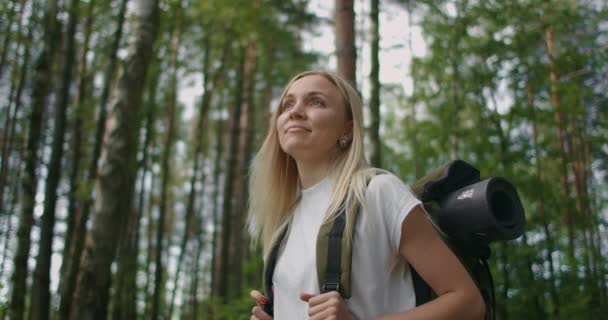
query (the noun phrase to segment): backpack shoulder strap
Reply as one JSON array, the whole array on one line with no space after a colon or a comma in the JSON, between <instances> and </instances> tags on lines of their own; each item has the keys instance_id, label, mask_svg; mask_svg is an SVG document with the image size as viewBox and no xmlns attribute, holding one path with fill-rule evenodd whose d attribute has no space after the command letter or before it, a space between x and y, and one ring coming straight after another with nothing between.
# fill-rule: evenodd
<instances>
[{"instance_id":1,"label":"backpack shoulder strap","mask_svg":"<svg viewBox=\"0 0 608 320\"><path fill-rule=\"evenodd\" d=\"M353 226L356 213L348 217L346 211L343 207L337 217L333 220L325 223L321 226L317 239L316 251L317 273L319 288L322 293L333 291L337 291L345 298L350 298L351 294L350 280L351 274L352 245L352 239L347 237L344 232L347 221Z\"/></svg>"},{"instance_id":2,"label":"backpack shoulder strap","mask_svg":"<svg viewBox=\"0 0 608 320\"><path fill-rule=\"evenodd\" d=\"M279 233L279 236L275 240L272 246L272 248L268 257L264 264L263 282L265 294L268 300L268 301L264 306L264 311L271 316L273 316L274 310L273 305L274 307L273 281L272 279L277 262L280 249L285 239L287 232L289 228L287 224Z\"/></svg>"}]
</instances>

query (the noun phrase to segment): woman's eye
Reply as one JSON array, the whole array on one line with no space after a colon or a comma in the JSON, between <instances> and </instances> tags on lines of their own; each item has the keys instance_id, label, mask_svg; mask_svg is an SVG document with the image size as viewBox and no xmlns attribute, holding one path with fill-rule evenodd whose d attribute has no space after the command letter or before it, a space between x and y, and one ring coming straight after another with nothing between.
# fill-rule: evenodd
<instances>
[{"instance_id":1,"label":"woman's eye","mask_svg":"<svg viewBox=\"0 0 608 320\"><path fill-rule=\"evenodd\" d=\"M324 106L324 102L321 99L317 98L313 98L311 101L311 105L318 106Z\"/></svg>"},{"instance_id":2,"label":"woman's eye","mask_svg":"<svg viewBox=\"0 0 608 320\"><path fill-rule=\"evenodd\" d=\"M286 110L290 109L293 105L293 103L289 102L284 102L281 106L281 110Z\"/></svg>"}]
</instances>

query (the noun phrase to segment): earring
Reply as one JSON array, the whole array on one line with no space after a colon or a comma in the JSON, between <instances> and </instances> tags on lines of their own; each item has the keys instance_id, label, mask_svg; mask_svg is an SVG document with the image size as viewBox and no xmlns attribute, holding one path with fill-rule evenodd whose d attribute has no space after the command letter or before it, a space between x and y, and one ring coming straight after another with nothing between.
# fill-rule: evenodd
<instances>
[{"instance_id":1,"label":"earring","mask_svg":"<svg viewBox=\"0 0 608 320\"><path fill-rule=\"evenodd\" d=\"M345 139L343 138L339 140L338 143L340 147L340 148L345 149L347 146L348 141Z\"/></svg>"}]
</instances>

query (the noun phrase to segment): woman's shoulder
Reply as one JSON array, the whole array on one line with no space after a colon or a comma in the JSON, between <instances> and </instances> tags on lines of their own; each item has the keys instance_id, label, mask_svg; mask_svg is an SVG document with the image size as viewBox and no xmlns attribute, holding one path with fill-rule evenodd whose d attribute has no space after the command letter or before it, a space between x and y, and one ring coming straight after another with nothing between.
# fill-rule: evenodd
<instances>
[{"instance_id":1,"label":"woman's shoulder","mask_svg":"<svg viewBox=\"0 0 608 320\"><path fill-rule=\"evenodd\" d=\"M372 198L387 200L388 199L401 199L404 197L414 196L409 186L402 181L399 177L392 173L384 170L379 170L377 174L372 177L368 184L367 195L368 200Z\"/></svg>"}]
</instances>

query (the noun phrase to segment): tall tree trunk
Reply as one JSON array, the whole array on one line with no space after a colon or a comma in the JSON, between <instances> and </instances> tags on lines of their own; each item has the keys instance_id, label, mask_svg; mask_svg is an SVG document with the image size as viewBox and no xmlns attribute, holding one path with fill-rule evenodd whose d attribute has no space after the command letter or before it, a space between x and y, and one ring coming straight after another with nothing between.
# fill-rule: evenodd
<instances>
[{"instance_id":1,"label":"tall tree trunk","mask_svg":"<svg viewBox=\"0 0 608 320\"><path fill-rule=\"evenodd\" d=\"M411 114L406 124L406 128L408 128L408 136L411 137L411 142L413 165L413 173L416 180L422 177L423 175L420 156L418 139L418 131L414 129L417 119L417 109L415 101L409 100L412 101L411 107ZM408 30L408 49L411 56L412 62L414 58L413 32L412 11L413 11L412 4L412 0L407 0L406 4L407 8ZM413 71L410 69L410 75L412 79L412 95L416 95L416 85L414 77L412 75Z\"/></svg>"},{"instance_id":2,"label":"tall tree trunk","mask_svg":"<svg viewBox=\"0 0 608 320\"><path fill-rule=\"evenodd\" d=\"M14 106L12 115L10 117L10 123L3 147L1 176L5 184L5 177L8 173L10 166L10 155L13 149L14 135L19 113L22 105L21 101L23 92L25 86L30 56L31 45L26 45L24 49L17 88L14 97L13 102ZM4 237L5 238L2 259L0 262L0 277L3 277L4 271L4 267L12 234L12 216L19 200L19 188L11 188L13 196L9 196L10 202L10 206L6 213L7 227ZM4 214L4 184L0 188L0 215ZM29 23L27 34L25 40L29 43L31 39L35 23ZM12 181L17 185L22 173L20 166L13 170L17 172L13 174L15 177ZM23 154L19 155L20 160L23 160ZM1 319L2 319L6 310L3 310ZM6 160L4 157L5 147L6 149ZM37 6L34 6L33 10L37 9ZM20 164L25 161L19 161Z\"/></svg>"},{"instance_id":3,"label":"tall tree trunk","mask_svg":"<svg viewBox=\"0 0 608 320\"><path fill-rule=\"evenodd\" d=\"M553 319L559 319L559 296L557 292L556 285L555 269L552 254L555 250L553 236L549 229L547 218L544 205L544 199L542 189L537 190L536 200L537 204L537 211L540 217L546 242L546 253L545 258L549 265L549 293L551 300L552 309L550 313ZM534 106L534 99L532 87L529 82L526 86L529 112L532 125L534 157L535 161L535 171L536 179L541 186L543 179L542 174L542 166L540 160L540 154L538 140L537 121Z\"/></svg>"},{"instance_id":4,"label":"tall tree trunk","mask_svg":"<svg viewBox=\"0 0 608 320\"><path fill-rule=\"evenodd\" d=\"M573 215L570 204L570 189L568 181L568 161L566 157L566 148L567 138L563 123L563 114L561 111L558 93L558 78L554 58L553 28L549 27L546 31L546 43L547 53L549 57L551 92L551 103L554 109L557 133L558 145L558 150L560 155L561 165L561 180L564 197L567 201L563 206L564 214L564 218L567 230L568 240L568 250L567 255L572 265L574 266L578 265L574 253L574 226ZM575 266L573 270L577 270Z\"/></svg>"},{"instance_id":5,"label":"tall tree trunk","mask_svg":"<svg viewBox=\"0 0 608 320\"><path fill-rule=\"evenodd\" d=\"M354 22L355 18L354 7L354 0L335 0L335 13L334 20L335 40L337 63L337 72L348 81L355 88L357 87L356 82L356 57L355 34L355 29Z\"/></svg>"},{"instance_id":6,"label":"tall tree trunk","mask_svg":"<svg viewBox=\"0 0 608 320\"><path fill-rule=\"evenodd\" d=\"M231 264L233 268L229 292L234 298L241 293L243 272L242 268L244 256L244 231L248 184L246 180L248 173L251 150L252 138L254 134L252 129L254 116L253 109L253 84L255 81L255 76L257 49L256 43L251 40L246 50L243 71L241 110L238 149L237 154L239 155L236 169L238 173L235 177L235 184L234 205L232 213L232 219L234 223L232 235L232 246L234 249L233 261Z\"/></svg>"},{"instance_id":7,"label":"tall tree trunk","mask_svg":"<svg viewBox=\"0 0 608 320\"><path fill-rule=\"evenodd\" d=\"M146 278L143 292L144 296L144 318L148 318L150 310L149 295L149 285L151 281L151 275L150 268L152 259L154 255L153 246L153 226L152 219L153 195L156 180L154 173L150 171L151 165L150 161L154 149L150 150L156 132L155 126L158 108L156 101L157 90L160 73L159 57L153 57L153 61L151 64L151 72L150 83L147 89L146 124L145 131L144 144L142 149L143 157L140 165L142 173L140 180L138 207L138 215L143 216L144 212L147 212L146 218L147 222L146 230L146 241L148 245L146 254L145 271ZM148 196L148 204L147 209L145 211L144 196L147 192ZM146 187L146 177L150 173L150 185L148 190Z\"/></svg>"},{"instance_id":8,"label":"tall tree trunk","mask_svg":"<svg viewBox=\"0 0 608 320\"><path fill-rule=\"evenodd\" d=\"M70 249L69 259L63 261L66 266L62 267L63 271L61 275L60 300L59 314L62 319L69 319L71 311L74 291L75 291L82 253L85 243L85 238L87 231L86 227L93 204L93 199L91 193L87 192L86 198L83 202L82 207L78 216L74 218L75 222L74 233L73 238L70 242L72 246ZM109 53L109 61L104 74L104 82L100 99L97 120L94 145L87 174L87 184L92 185L97 177L98 164L101 152L106 125L106 107L112 80L117 63L117 54L123 29L127 0L122 0L120 10L117 19L117 27ZM91 189L87 186L87 190Z\"/></svg>"},{"instance_id":9,"label":"tall tree trunk","mask_svg":"<svg viewBox=\"0 0 608 320\"><path fill-rule=\"evenodd\" d=\"M84 25L84 38L79 61L76 83L76 95L74 98L74 107L75 111L72 123L73 127L72 142L71 146L72 154L72 166L69 181L70 189L68 197L68 215L66 221L66 230L64 240L63 256L60 274L64 274L66 265L65 261L70 260L70 250L74 232L75 219L80 213L82 200L78 195L81 185L80 180L81 176L82 138L82 122L84 121L85 103L87 92L88 79L87 74L87 61L86 57L89 51L89 43L92 30L93 16L93 10L95 6L95 0L91 0L88 5L86 19Z\"/></svg>"},{"instance_id":10,"label":"tall tree trunk","mask_svg":"<svg viewBox=\"0 0 608 320\"><path fill-rule=\"evenodd\" d=\"M212 219L213 227L211 252L210 289L210 294L212 297L219 296L219 283L217 275L217 271L219 268L221 259L219 259L221 242L219 245L218 242L220 235L219 199L220 181L222 169L222 163L224 151L224 119L217 119L215 128L216 134L215 156L214 163L213 182L214 186L212 196L213 205L212 212L213 216ZM223 92L218 105L218 111L221 111L226 94ZM224 178L224 184L227 182Z\"/></svg>"},{"instance_id":11,"label":"tall tree trunk","mask_svg":"<svg viewBox=\"0 0 608 320\"><path fill-rule=\"evenodd\" d=\"M243 79L245 54L241 54L240 61L238 66L236 83L235 84L234 105L231 116L230 139L226 170L222 209L221 248L221 253L220 268L221 272L218 286L219 290L218 293L224 304L231 298L230 285L229 285L231 270L233 270L230 257L230 240L232 236L234 192L234 179L236 172L238 145L243 93Z\"/></svg>"},{"instance_id":12,"label":"tall tree trunk","mask_svg":"<svg viewBox=\"0 0 608 320\"><path fill-rule=\"evenodd\" d=\"M30 23L25 43L24 41L21 28L22 24L23 9L27 1L22 1L22 8L19 13L17 21L18 25L17 30L17 47L15 50L15 59L13 60L10 81L10 85L5 123L3 130L3 140L0 158L0 215L4 213L4 194L8 172L10 165L10 156L13 146L13 136L16 123L17 115L21 106L20 99L24 85L24 81L29 61L30 41L34 23ZM24 53L22 58L23 64L17 69L19 48L24 44ZM6 55L8 44L4 44L2 55ZM11 37L8 33L5 38L5 43ZM19 69L21 71L19 80L16 80ZM13 2L10 10L14 9L15 3ZM8 19L12 19L12 12ZM9 22L9 29L11 26L12 22ZM0 71L0 81L2 76ZM2 62L0 69L4 63Z\"/></svg>"},{"instance_id":13,"label":"tall tree trunk","mask_svg":"<svg viewBox=\"0 0 608 320\"><path fill-rule=\"evenodd\" d=\"M211 75L210 68L211 57L210 56L211 51L209 37L205 35L202 73L205 77L201 102L194 136L191 139L195 141L194 146L192 174L190 178L188 198L186 208L186 228L183 234L180 245L180 253L178 258L174 280L175 284L172 291L169 310L167 319L171 319L174 307L175 299L177 291L182 263L185 256L187 243L189 239L190 233L195 231L191 229L194 223L195 207L195 197L197 192L196 185L199 169L202 159L203 150L207 148L204 136L204 131L207 130L207 117L212 97L213 90L216 86L218 77L222 70L224 63L223 59L220 67L215 75ZM202 207L197 210L202 211ZM199 228L201 224L197 224Z\"/></svg>"},{"instance_id":14,"label":"tall tree trunk","mask_svg":"<svg viewBox=\"0 0 608 320\"><path fill-rule=\"evenodd\" d=\"M29 125L25 161L24 175L22 181L22 200L17 237L17 247L13 262L14 270L11 281L12 289L8 312L9 318L19 320L23 318L25 307L26 279L28 270L27 262L31 242L30 234L33 223L33 213L37 188L37 179L36 170L38 162L38 146L42 132L42 118L50 86L48 80L52 73L51 67L53 63L55 54L59 27L56 20L57 6L57 0L46 1L44 22L45 30L42 50L35 63L32 84L32 101L29 119Z\"/></svg>"},{"instance_id":15,"label":"tall tree trunk","mask_svg":"<svg viewBox=\"0 0 608 320\"><path fill-rule=\"evenodd\" d=\"M66 50L62 64L63 70L62 77L55 108L54 131L52 148L47 177L45 184L45 197L43 213L41 220L40 240L33 280L30 310L30 319L44 320L49 318L50 296L50 278L51 260L56 210L57 194L57 188L61 179L63 148L65 135L69 94L73 72L72 63L75 59L75 35L79 11L79 0L73 0L70 2L68 27L66 35Z\"/></svg>"},{"instance_id":16,"label":"tall tree trunk","mask_svg":"<svg viewBox=\"0 0 608 320\"><path fill-rule=\"evenodd\" d=\"M156 95L159 73L158 59L153 57L150 66L150 70L149 85L147 91L148 98L145 103L145 130L143 144L141 150L142 157L139 162L138 167L140 171L139 177L138 198L137 204L134 209L134 219L130 220L127 226L127 231L119 246L119 250L117 262L118 267L116 272L113 299L112 319L115 320L125 319L125 320L137 318L137 281L136 281L138 265L138 255L140 232L140 223L144 208L144 202L146 191L146 178L148 174L150 166L149 162L150 154L149 148L153 139L155 130L154 125L156 118ZM153 190L153 183L149 190ZM145 274L149 275L147 268Z\"/></svg>"},{"instance_id":17,"label":"tall tree trunk","mask_svg":"<svg viewBox=\"0 0 608 320\"><path fill-rule=\"evenodd\" d=\"M105 319L111 278L110 266L114 258L120 236L116 234L115 225L124 225L125 221L132 212L131 206L136 169L137 133L139 129L139 115L144 81L152 54L158 30L159 12L158 0L142 0L138 2L137 23L133 31L133 41L129 48L129 54L121 70L112 106L104 141L104 151L100 160L100 169L96 185L95 209L91 229L91 236L88 241L81 261L76 290L74 294L74 308L69 318L76 320Z\"/></svg>"},{"instance_id":18,"label":"tall tree trunk","mask_svg":"<svg viewBox=\"0 0 608 320\"><path fill-rule=\"evenodd\" d=\"M164 289L163 274L165 270L162 258L164 249L163 245L165 234L166 217L170 206L169 199L169 184L171 175L170 164L175 133L175 118L177 99L177 89L178 85L177 76L178 69L177 62L181 37L181 7L178 5L175 9L174 25L171 43L171 56L170 65L172 69L169 84L169 89L166 114L166 139L163 145L163 152L161 160L161 193L159 213L156 235L156 241L155 280L151 319L156 320L162 314L161 305L164 304Z\"/></svg>"},{"instance_id":19,"label":"tall tree trunk","mask_svg":"<svg viewBox=\"0 0 608 320\"><path fill-rule=\"evenodd\" d=\"M379 45L380 41L379 26L379 0L371 0L371 9L370 13L371 27L370 33L371 51L370 92L370 103L369 101L371 127L370 128L370 138L372 145L370 158L372 166L382 167L382 158L381 154L382 150L382 146L380 138L380 86L381 86L379 78Z\"/></svg>"},{"instance_id":20,"label":"tall tree trunk","mask_svg":"<svg viewBox=\"0 0 608 320\"><path fill-rule=\"evenodd\" d=\"M129 319L137 319L136 305L137 285L135 278L137 270L137 259L138 253L137 230L139 226L139 215L135 213L130 215L123 234L123 238L120 241L117 261L118 267L114 278L115 282L112 299L113 303L112 320ZM133 211L137 211L137 208L133 208Z\"/></svg>"},{"instance_id":21,"label":"tall tree trunk","mask_svg":"<svg viewBox=\"0 0 608 320\"><path fill-rule=\"evenodd\" d=\"M194 320L199 319L199 308L198 293L200 274L199 267L201 263L201 256L204 249L202 236L203 236L202 228L198 237L196 243L197 244L196 251L196 256L193 265L194 269L192 273L193 278L191 290L191 296L192 300L191 305L191 313L189 319Z\"/></svg>"},{"instance_id":22,"label":"tall tree trunk","mask_svg":"<svg viewBox=\"0 0 608 320\"><path fill-rule=\"evenodd\" d=\"M0 262L0 278L4 278L4 269L9 251L9 247L11 243L12 231L13 223L12 222L13 214L18 203L20 195L20 188L11 188L11 193L8 199L10 199L10 205L5 216L6 222L6 230L4 230L4 237L2 251L2 256ZM21 174L21 170L15 170L13 178L11 181L19 181ZM0 314L0 319L4 319L4 315L6 311L4 308Z\"/></svg>"},{"instance_id":23,"label":"tall tree trunk","mask_svg":"<svg viewBox=\"0 0 608 320\"><path fill-rule=\"evenodd\" d=\"M152 264L152 260L155 256L157 251L154 245L154 224L152 223L153 219L153 211L154 199L152 195L150 195L148 201L147 219L148 221L146 238L148 244L146 261L145 265L146 275L144 290L144 319L148 319L151 311L151 307L150 298L151 300L150 287L153 279L153 275L151 269ZM150 194L152 194L156 187L157 177L153 174L151 175L150 190Z\"/></svg>"},{"instance_id":24,"label":"tall tree trunk","mask_svg":"<svg viewBox=\"0 0 608 320\"><path fill-rule=\"evenodd\" d=\"M571 147L569 150L569 158L572 159L571 166L573 177L577 212L582 213L583 245L583 254L586 265L585 267L588 287L586 291L590 296L588 307L591 317L599 317L598 313L601 303L601 282L605 282L603 278L599 273L599 269L597 266L595 253L596 249L594 234L596 226L593 222L595 218L591 210L590 200L588 190L588 184L587 175L588 169L586 165L585 144L589 139L586 138L584 129L586 117L585 108L584 91L581 84L578 89L579 103L579 110L574 112L574 120L570 124L572 131L572 136Z\"/></svg>"},{"instance_id":25,"label":"tall tree trunk","mask_svg":"<svg viewBox=\"0 0 608 320\"><path fill-rule=\"evenodd\" d=\"M10 43L13 25L17 4L17 0L14 0L9 3L10 6L6 15L6 25L4 30L4 38L2 42L0 57L0 82L2 79L3 72L6 64L6 60L10 47ZM19 17L16 22L21 26L21 17L23 13L26 4L26 0L21 0L21 7L19 11Z\"/></svg>"}]
</instances>

